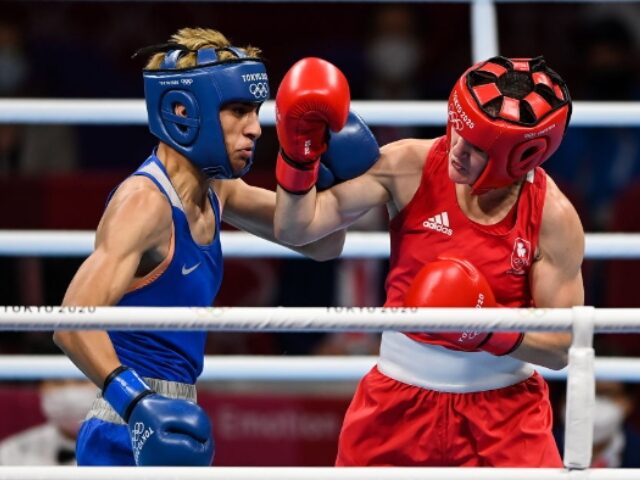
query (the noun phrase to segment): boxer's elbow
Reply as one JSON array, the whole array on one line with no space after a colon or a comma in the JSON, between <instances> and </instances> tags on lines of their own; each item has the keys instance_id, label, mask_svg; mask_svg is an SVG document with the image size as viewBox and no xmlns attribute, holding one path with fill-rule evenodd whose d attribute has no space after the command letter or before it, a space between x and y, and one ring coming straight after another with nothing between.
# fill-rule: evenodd
<instances>
[{"instance_id":1,"label":"boxer's elbow","mask_svg":"<svg viewBox=\"0 0 640 480\"><path fill-rule=\"evenodd\" d=\"M343 230L331 234L320 239L294 249L311 259L319 262L323 262L335 259L341 255L344 245L346 236L346 232Z\"/></svg>"},{"instance_id":2,"label":"boxer's elbow","mask_svg":"<svg viewBox=\"0 0 640 480\"><path fill-rule=\"evenodd\" d=\"M274 236L277 240L279 242L286 245L296 247L303 247L314 240L307 235L307 230L305 226L299 225L286 224L283 222L278 221L277 216L274 225Z\"/></svg>"},{"instance_id":3,"label":"boxer's elbow","mask_svg":"<svg viewBox=\"0 0 640 480\"><path fill-rule=\"evenodd\" d=\"M308 256L312 259L319 262L324 262L328 261L333 260L339 257L342 253L344 245L344 237L341 241L337 239L332 241L331 240L322 245L315 245L314 247Z\"/></svg>"},{"instance_id":4,"label":"boxer's elbow","mask_svg":"<svg viewBox=\"0 0 640 480\"><path fill-rule=\"evenodd\" d=\"M274 236L278 242L283 244L289 246L299 247L304 245L305 243L301 237L296 235L291 230L286 228L280 227L276 224L274 227Z\"/></svg>"},{"instance_id":5,"label":"boxer's elbow","mask_svg":"<svg viewBox=\"0 0 640 480\"><path fill-rule=\"evenodd\" d=\"M68 347L70 343L70 331L54 331L52 338L55 345L59 348L66 353Z\"/></svg>"}]
</instances>

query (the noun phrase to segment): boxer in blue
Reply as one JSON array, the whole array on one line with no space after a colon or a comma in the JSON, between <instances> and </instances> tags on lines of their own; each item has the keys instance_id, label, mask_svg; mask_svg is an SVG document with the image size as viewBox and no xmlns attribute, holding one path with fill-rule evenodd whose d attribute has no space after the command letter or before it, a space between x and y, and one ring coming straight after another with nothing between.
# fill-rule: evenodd
<instances>
[{"instance_id":1,"label":"boxer in blue","mask_svg":"<svg viewBox=\"0 0 640 480\"><path fill-rule=\"evenodd\" d=\"M143 73L150 131L160 140L150 157L114 191L96 231L95 250L74 275L65 296L63 305L182 306L211 306L222 282L222 255L220 241L221 220L274 242L273 225L276 193L250 186L241 179L252 163L255 144L261 133L258 115L259 107L269 96L268 77L258 49L233 47L220 32L203 29L181 29L165 44L144 49L140 52L152 55ZM211 465L214 452L213 429L204 411L196 404L195 383L203 367L205 332L127 331L56 331L53 340L101 390L80 431L77 444L78 465ZM325 187L345 178L343 170L332 172L332 165L350 164L348 176L361 174L378 158L378 147L369 130L357 116L348 113L348 103L329 142L321 177ZM344 240L344 230L296 250L319 261L339 256Z\"/></svg>"}]
</instances>

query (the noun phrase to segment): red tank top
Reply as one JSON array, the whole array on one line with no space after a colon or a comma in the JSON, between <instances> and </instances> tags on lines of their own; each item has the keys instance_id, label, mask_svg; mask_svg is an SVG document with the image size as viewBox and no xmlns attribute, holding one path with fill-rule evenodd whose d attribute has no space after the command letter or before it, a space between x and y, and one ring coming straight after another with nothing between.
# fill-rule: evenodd
<instances>
[{"instance_id":1,"label":"red tank top","mask_svg":"<svg viewBox=\"0 0 640 480\"><path fill-rule=\"evenodd\" d=\"M546 175L543 169L538 167L525 180L514 208L501 222L491 225L481 225L471 220L463 213L458 204L454 184L448 176L448 159L445 137L437 139L428 154L422 174L420 186L412 199L390 223L390 241L391 245L390 268L385 285L387 296L385 306L390 307L402 306L405 293L413 278L423 264L436 259L439 255L448 253L469 260L483 273L491 285L498 304L507 307L528 307L533 306L529 285L529 273L537 248L546 188ZM436 344L441 344L426 334L407 334L416 340Z\"/></svg>"}]
</instances>

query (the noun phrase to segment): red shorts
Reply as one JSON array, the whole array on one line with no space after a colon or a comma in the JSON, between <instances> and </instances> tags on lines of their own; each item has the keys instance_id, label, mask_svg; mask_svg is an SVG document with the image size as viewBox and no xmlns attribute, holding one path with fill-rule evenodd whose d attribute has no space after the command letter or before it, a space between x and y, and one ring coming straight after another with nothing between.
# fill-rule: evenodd
<instances>
[{"instance_id":1,"label":"red shorts","mask_svg":"<svg viewBox=\"0 0 640 480\"><path fill-rule=\"evenodd\" d=\"M551 468L562 467L562 461L552 433L552 412L546 383L538 373L524 381L505 388L471 393L452 393L429 390L402 383L383 375L375 366L361 381L345 417L338 444L337 466L442 466L546 467Z\"/></svg>"}]
</instances>

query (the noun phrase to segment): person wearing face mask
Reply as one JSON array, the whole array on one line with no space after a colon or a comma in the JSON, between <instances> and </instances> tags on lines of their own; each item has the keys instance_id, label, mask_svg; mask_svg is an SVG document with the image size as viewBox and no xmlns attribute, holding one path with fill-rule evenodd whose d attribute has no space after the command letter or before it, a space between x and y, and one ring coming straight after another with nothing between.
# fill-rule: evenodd
<instances>
[{"instance_id":1,"label":"person wearing face mask","mask_svg":"<svg viewBox=\"0 0 640 480\"><path fill-rule=\"evenodd\" d=\"M640 468L640 432L629 420L635 408L635 404L632 386L621 382L613 381L597 381L596 386L595 408L593 437L592 468ZM555 431L558 444L563 444L564 438L563 424Z\"/></svg>"},{"instance_id":2,"label":"person wearing face mask","mask_svg":"<svg viewBox=\"0 0 640 480\"><path fill-rule=\"evenodd\" d=\"M67 380L49 380L43 382L40 387L40 404L46 423L38 425L4 439L0 444L0 465L75 465L75 448L76 438L81 424L96 397L96 388L89 381Z\"/></svg>"},{"instance_id":3,"label":"person wearing face mask","mask_svg":"<svg viewBox=\"0 0 640 480\"><path fill-rule=\"evenodd\" d=\"M21 49L16 45L8 43L2 44L2 26L0 26L0 96L7 96L19 92L28 75L28 64Z\"/></svg>"},{"instance_id":4,"label":"person wearing face mask","mask_svg":"<svg viewBox=\"0 0 640 480\"><path fill-rule=\"evenodd\" d=\"M367 81L368 95L373 98L396 99L408 99L415 98L419 92L414 77L423 59L423 46L417 35L411 10L406 7L394 5L385 7L378 11L374 19L374 25L372 34L366 49L366 62L371 75Z\"/></svg>"},{"instance_id":5,"label":"person wearing face mask","mask_svg":"<svg viewBox=\"0 0 640 480\"><path fill-rule=\"evenodd\" d=\"M21 185L20 178L17 183L15 176L29 175L34 176L50 173L63 174L74 169L78 162L78 146L75 127L68 125L18 124L4 124L0 125L0 180L10 184ZM13 98L33 95L34 79L47 77L39 74L31 63L27 43L23 37L25 29L21 28L20 21L14 21L9 18L0 18L0 98ZM44 304L44 271L42 259L32 257L0 258L0 271L15 271L18 280L0 294L7 301L28 305ZM37 219L40 215L34 213L33 217Z\"/></svg>"},{"instance_id":6,"label":"person wearing face mask","mask_svg":"<svg viewBox=\"0 0 640 480\"><path fill-rule=\"evenodd\" d=\"M599 230L606 229L613 230L617 227L613 221L617 201L627 189L633 188L640 179L640 131L636 126L612 125L607 128L593 127L582 127L571 130L557 155L565 160L550 167L550 172L556 180L566 185L585 205L584 211L587 228ZM587 101L623 101L630 102L640 100L640 72L638 61L640 51L634 37L634 33L625 22L614 16L602 16L596 19L585 20L575 40L578 69L577 74L581 80L577 94Z\"/></svg>"},{"instance_id":7,"label":"person wearing face mask","mask_svg":"<svg viewBox=\"0 0 640 480\"><path fill-rule=\"evenodd\" d=\"M0 129L0 174L36 174L46 172L62 173L71 170L76 166L78 159L75 130L65 125L23 125L1 124ZM22 31L17 24L0 19L0 97L11 98L32 95L33 78L37 76L37 72L30 63L29 52L24 41Z\"/></svg>"},{"instance_id":8,"label":"person wearing face mask","mask_svg":"<svg viewBox=\"0 0 640 480\"><path fill-rule=\"evenodd\" d=\"M624 407L614 400L607 396L598 393L595 398L595 414L593 436L593 447L592 468L617 468L621 467L622 461L622 457L625 446L625 436L623 428L624 417L625 417Z\"/></svg>"},{"instance_id":9,"label":"person wearing face mask","mask_svg":"<svg viewBox=\"0 0 640 480\"><path fill-rule=\"evenodd\" d=\"M409 100L423 97L421 87L423 83L418 77L419 70L423 62L425 54L424 43L419 36L414 11L409 7L401 5L389 5L376 9L372 22L371 33L365 49L365 61L368 74L365 89L366 98L380 100ZM417 136L417 128L410 126L379 126L372 129L378 141L382 145L403 138Z\"/></svg>"}]
</instances>

